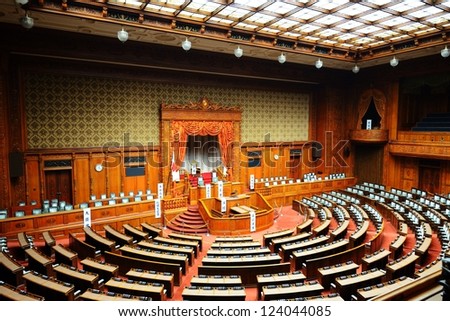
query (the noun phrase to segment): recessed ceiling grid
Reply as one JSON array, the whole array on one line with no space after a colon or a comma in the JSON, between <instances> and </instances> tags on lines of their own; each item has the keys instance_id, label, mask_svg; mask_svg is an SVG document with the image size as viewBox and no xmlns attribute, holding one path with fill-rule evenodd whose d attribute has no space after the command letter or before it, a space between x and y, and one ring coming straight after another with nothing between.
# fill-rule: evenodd
<instances>
[{"instance_id":1,"label":"recessed ceiling grid","mask_svg":"<svg viewBox=\"0 0 450 321\"><path fill-rule=\"evenodd\" d=\"M249 0L221 1L193 0L149 1L111 0L107 2L119 6L134 7L149 13L156 13L182 19L187 19L199 23L234 29L236 31L250 32L256 35L278 37L295 42L298 41L313 42L318 45L332 46L339 49L357 51L388 44L397 41L412 39L425 34L442 32L450 27L450 1L388 1L378 0L356 1L335 0L301 1L271 1Z\"/></svg>"},{"instance_id":2,"label":"recessed ceiling grid","mask_svg":"<svg viewBox=\"0 0 450 321\"><path fill-rule=\"evenodd\" d=\"M350 64L364 62L372 65L382 63L380 59L402 54L402 58L412 58L437 52L438 47L448 45L450 40L450 0L420 0L397 1L375 0L293 0L272 1L250 0L69 0L28 0L27 4L16 8L17 13L31 12L39 26L67 30L75 29L106 36L116 36L116 28L124 28L129 32L131 40L149 42L162 43L161 34L165 33L174 36L166 44L179 46L179 39L191 39L194 48L202 50L218 50L225 52L235 45L241 46L245 51L245 55L271 59L278 56L280 51L290 55L289 62L310 63L313 59L322 58L334 63L334 67L345 68ZM7 12L12 6L0 5ZM67 19L65 26L62 19Z\"/></svg>"}]
</instances>

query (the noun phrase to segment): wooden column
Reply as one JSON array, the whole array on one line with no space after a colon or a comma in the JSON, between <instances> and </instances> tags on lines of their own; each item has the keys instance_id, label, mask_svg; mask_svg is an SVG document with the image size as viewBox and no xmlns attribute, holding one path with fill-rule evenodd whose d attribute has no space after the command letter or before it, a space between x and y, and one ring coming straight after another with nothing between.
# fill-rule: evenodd
<instances>
[{"instance_id":1,"label":"wooden column","mask_svg":"<svg viewBox=\"0 0 450 321\"><path fill-rule=\"evenodd\" d=\"M7 94L7 86L6 82L7 76L7 56L5 52L4 54L0 56L1 61L0 78L0 208L6 208L10 206L10 193L9 172L8 157L9 153L8 146L8 139Z\"/></svg>"}]
</instances>

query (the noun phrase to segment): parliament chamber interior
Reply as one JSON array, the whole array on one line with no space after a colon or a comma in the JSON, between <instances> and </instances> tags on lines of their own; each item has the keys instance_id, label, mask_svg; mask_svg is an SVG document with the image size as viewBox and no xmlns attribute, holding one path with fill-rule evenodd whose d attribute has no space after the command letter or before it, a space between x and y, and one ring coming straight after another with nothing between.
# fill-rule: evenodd
<instances>
[{"instance_id":1,"label":"parliament chamber interior","mask_svg":"<svg viewBox=\"0 0 450 321\"><path fill-rule=\"evenodd\" d=\"M0 301L353 301L448 301L450 281L450 120L450 1L275 1L243 0L227 1L11 0L0 3L0 24L2 29L0 83Z\"/></svg>"}]
</instances>

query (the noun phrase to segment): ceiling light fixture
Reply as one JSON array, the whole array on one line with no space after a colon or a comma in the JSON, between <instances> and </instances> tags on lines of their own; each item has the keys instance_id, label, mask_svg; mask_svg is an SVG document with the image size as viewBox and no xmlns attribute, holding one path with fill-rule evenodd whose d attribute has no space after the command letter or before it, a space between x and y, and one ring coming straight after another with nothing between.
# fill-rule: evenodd
<instances>
[{"instance_id":1,"label":"ceiling light fixture","mask_svg":"<svg viewBox=\"0 0 450 321\"><path fill-rule=\"evenodd\" d=\"M278 57L278 61L281 65L282 64L286 62L286 55L283 53L281 53Z\"/></svg>"},{"instance_id":2,"label":"ceiling light fixture","mask_svg":"<svg viewBox=\"0 0 450 321\"><path fill-rule=\"evenodd\" d=\"M360 71L360 67L355 63L355 64L352 69L352 72L356 74Z\"/></svg>"},{"instance_id":3,"label":"ceiling light fixture","mask_svg":"<svg viewBox=\"0 0 450 321\"><path fill-rule=\"evenodd\" d=\"M22 5L24 5L28 3L30 1L28 0L15 0L16 3Z\"/></svg>"},{"instance_id":4,"label":"ceiling light fixture","mask_svg":"<svg viewBox=\"0 0 450 321\"><path fill-rule=\"evenodd\" d=\"M34 19L28 16L28 13L26 13L26 15L24 17L20 18L20 23L22 26L23 27L27 29L31 29L34 25Z\"/></svg>"},{"instance_id":5,"label":"ceiling light fixture","mask_svg":"<svg viewBox=\"0 0 450 321\"><path fill-rule=\"evenodd\" d=\"M447 47L446 45L445 48L441 50L441 52L440 53L443 58L446 58L450 56L450 52L448 48Z\"/></svg>"},{"instance_id":6,"label":"ceiling light fixture","mask_svg":"<svg viewBox=\"0 0 450 321\"><path fill-rule=\"evenodd\" d=\"M234 50L234 55L238 58L242 57L243 55L243 48L242 50L239 46L235 49Z\"/></svg>"},{"instance_id":7,"label":"ceiling light fixture","mask_svg":"<svg viewBox=\"0 0 450 321\"><path fill-rule=\"evenodd\" d=\"M323 64L323 63L320 58L315 62L315 67L318 69L322 68Z\"/></svg>"},{"instance_id":8,"label":"ceiling light fixture","mask_svg":"<svg viewBox=\"0 0 450 321\"><path fill-rule=\"evenodd\" d=\"M187 37L186 37L184 41L183 40L181 44L182 48L186 51L189 51L190 50L192 45L191 41L189 41Z\"/></svg>"},{"instance_id":9,"label":"ceiling light fixture","mask_svg":"<svg viewBox=\"0 0 450 321\"><path fill-rule=\"evenodd\" d=\"M390 61L390 65L393 67L395 67L399 64L399 60L394 56Z\"/></svg>"},{"instance_id":10,"label":"ceiling light fixture","mask_svg":"<svg viewBox=\"0 0 450 321\"><path fill-rule=\"evenodd\" d=\"M123 26L121 30L117 32L117 38L123 43L127 41L128 39L128 32L124 30Z\"/></svg>"}]
</instances>

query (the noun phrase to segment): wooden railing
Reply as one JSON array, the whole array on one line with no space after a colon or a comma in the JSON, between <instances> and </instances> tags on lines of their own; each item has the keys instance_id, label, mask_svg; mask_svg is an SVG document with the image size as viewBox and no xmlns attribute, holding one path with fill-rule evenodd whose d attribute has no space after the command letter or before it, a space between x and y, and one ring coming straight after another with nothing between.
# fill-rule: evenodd
<instances>
[{"instance_id":1,"label":"wooden railing","mask_svg":"<svg viewBox=\"0 0 450 321\"><path fill-rule=\"evenodd\" d=\"M91 225L94 230L103 229L103 225L110 224L114 227L120 228L124 224L128 223L138 225L144 222L151 224L162 224L165 213L175 209L182 209L187 207L187 197L181 197L179 198L173 198L163 199L162 204L162 208L163 214L161 218L155 218L155 207L154 200L148 200L95 207L90 207L91 213ZM50 231L56 236L61 236L68 237L69 233L82 233L84 224L83 209L78 208L68 211L61 211L53 213L34 215L28 215L21 217L12 217L0 220L0 235L15 239L18 233L25 232L31 236L40 237L42 232L46 231Z\"/></svg>"}]
</instances>

